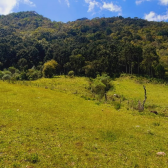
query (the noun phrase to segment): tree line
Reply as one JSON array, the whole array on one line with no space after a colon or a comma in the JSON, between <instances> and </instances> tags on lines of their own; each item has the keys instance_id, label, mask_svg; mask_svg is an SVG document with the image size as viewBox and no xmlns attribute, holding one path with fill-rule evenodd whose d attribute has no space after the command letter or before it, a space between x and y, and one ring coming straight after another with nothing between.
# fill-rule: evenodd
<instances>
[{"instance_id":1,"label":"tree line","mask_svg":"<svg viewBox=\"0 0 168 168\"><path fill-rule=\"evenodd\" d=\"M145 75L151 77L165 78L166 69L168 66L167 53L168 31L168 24L164 22L149 22L143 19L133 18L114 17L110 18L95 18L91 20L86 19L79 19L73 22L61 23L63 22L52 22L48 19L34 12L19 12L4 16L0 16L0 23L1 27L0 32L0 63L1 77L5 76L17 76L18 79L36 79L42 76L51 77L50 73L47 75L43 72L50 67L55 66L55 71L51 70L54 74L68 74L69 71L74 71L74 75L82 76L95 77L99 74L106 73L111 76L118 76L122 73ZM12 68L16 70L13 74L11 71ZM56 62L52 62L53 59ZM52 65L47 65L48 63Z\"/></svg>"}]
</instances>

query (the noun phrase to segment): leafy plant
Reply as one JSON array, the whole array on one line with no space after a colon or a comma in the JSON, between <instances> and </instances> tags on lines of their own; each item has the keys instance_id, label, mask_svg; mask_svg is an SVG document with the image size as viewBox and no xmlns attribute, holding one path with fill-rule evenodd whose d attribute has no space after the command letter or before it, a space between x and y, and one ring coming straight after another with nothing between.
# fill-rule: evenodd
<instances>
[{"instance_id":1,"label":"leafy plant","mask_svg":"<svg viewBox=\"0 0 168 168\"><path fill-rule=\"evenodd\" d=\"M39 162L39 157L37 153L34 153L29 155L28 154L27 159L28 161L34 164L38 162Z\"/></svg>"},{"instance_id":2,"label":"leafy plant","mask_svg":"<svg viewBox=\"0 0 168 168\"><path fill-rule=\"evenodd\" d=\"M112 84L110 83L111 81L110 77L106 74L101 75L103 76L99 76L99 75L92 81L91 86L92 92L99 95L100 97L101 99L107 91L112 87Z\"/></svg>"},{"instance_id":3,"label":"leafy plant","mask_svg":"<svg viewBox=\"0 0 168 168\"><path fill-rule=\"evenodd\" d=\"M46 62L44 65L42 72L44 77L50 78L53 77L54 74L56 74L56 70L58 69L59 65L56 61L52 59L52 60Z\"/></svg>"},{"instance_id":4,"label":"leafy plant","mask_svg":"<svg viewBox=\"0 0 168 168\"><path fill-rule=\"evenodd\" d=\"M72 78L74 77L74 71L69 71L68 74L69 77Z\"/></svg>"}]
</instances>

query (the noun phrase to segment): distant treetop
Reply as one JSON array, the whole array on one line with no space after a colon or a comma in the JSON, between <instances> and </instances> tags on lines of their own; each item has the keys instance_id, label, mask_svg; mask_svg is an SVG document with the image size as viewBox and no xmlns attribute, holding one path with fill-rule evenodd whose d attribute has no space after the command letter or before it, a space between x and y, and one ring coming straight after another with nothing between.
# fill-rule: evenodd
<instances>
[{"instance_id":1,"label":"distant treetop","mask_svg":"<svg viewBox=\"0 0 168 168\"><path fill-rule=\"evenodd\" d=\"M83 17L85 18L80 18L75 21L78 21L88 20L89 19L85 17Z\"/></svg>"}]
</instances>

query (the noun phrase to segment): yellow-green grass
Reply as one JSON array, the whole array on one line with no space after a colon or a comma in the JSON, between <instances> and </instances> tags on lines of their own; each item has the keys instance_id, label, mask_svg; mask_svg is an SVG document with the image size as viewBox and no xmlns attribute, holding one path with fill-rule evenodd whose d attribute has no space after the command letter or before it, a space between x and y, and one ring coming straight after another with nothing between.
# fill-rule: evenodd
<instances>
[{"instance_id":1,"label":"yellow-green grass","mask_svg":"<svg viewBox=\"0 0 168 168\"><path fill-rule=\"evenodd\" d=\"M0 109L0 167L37 167L41 168L56 167L62 168L71 167L87 168L100 167L156 167L167 167L168 159L168 155L164 156L157 156L156 153L162 151L168 154L168 121L166 117L151 115L139 115L139 111L134 113L138 115L134 115L123 107L119 111L114 109L114 107L108 104L97 104L91 100L86 100L71 91L83 94L88 86L88 81L84 78L77 78L71 79L62 77L53 79L43 79L23 85L21 82L17 84L12 84L0 81L0 100L1 104ZM131 82L127 83L125 79L119 79L114 81L116 94L129 95L129 89L133 89L134 85L139 87L139 95L142 89L142 100L143 98L143 89L141 85ZM55 82L54 88L48 89L51 82ZM128 91L123 87L128 84L133 86L128 86ZM161 87L163 92L166 92L165 87ZM57 82L60 82L59 87L56 89ZM150 95L148 90L148 83L147 87L148 95ZM134 92L133 98L137 95ZM44 87L40 87L45 82ZM151 85L154 89L156 85ZM64 88L67 89L64 94ZM152 100L157 102L157 99ZM160 103L161 107L163 102ZM123 92L118 92L123 90Z\"/></svg>"},{"instance_id":2,"label":"yellow-green grass","mask_svg":"<svg viewBox=\"0 0 168 168\"><path fill-rule=\"evenodd\" d=\"M158 84L150 83L144 78L138 78L131 76L125 76L127 77L122 77L117 79L113 81L114 86L114 90L109 91L108 94L109 95L117 94L119 95L123 95L127 100L126 102L125 100L125 105L129 102L130 105L132 101L136 102L138 104L139 99L141 102L142 103L144 99L144 91L143 86L147 87L146 88L147 95L147 99L145 103L145 107L146 107L145 111L147 112L152 110L156 110L158 113L168 115L168 85L162 84Z\"/></svg>"}]
</instances>

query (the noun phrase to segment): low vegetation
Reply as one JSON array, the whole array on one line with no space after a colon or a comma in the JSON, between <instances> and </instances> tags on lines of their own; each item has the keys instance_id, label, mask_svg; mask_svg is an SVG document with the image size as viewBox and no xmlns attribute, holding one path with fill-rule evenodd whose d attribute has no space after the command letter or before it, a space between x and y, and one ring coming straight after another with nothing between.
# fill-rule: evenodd
<instances>
[{"instance_id":1,"label":"low vegetation","mask_svg":"<svg viewBox=\"0 0 168 168\"><path fill-rule=\"evenodd\" d=\"M91 91L89 79L83 77L81 78L77 77L71 78L64 76L57 76L51 79L46 78L42 78L36 81L17 81L13 82L9 81L0 81L0 91L1 95L0 100L1 104L0 109L0 167L58 167L62 168L69 167L86 167L90 168L95 167L167 167L168 154L167 143L167 129L168 125L167 118L167 84L155 84L144 78L140 79L135 76L124 76L108 82L112 83L112 89L106 89L107 99L95 97ZM142 113L135 109L138 101L143 101L144 97L143 85L146 85L147 95L147 99L145 105L145 109ZM156 110L159 114L150 113L151 110ZM103 78L101 75L97 80Z\"/></svg>"}]
</instances>

